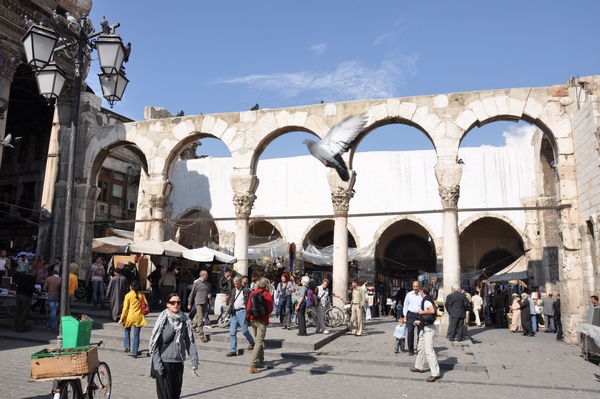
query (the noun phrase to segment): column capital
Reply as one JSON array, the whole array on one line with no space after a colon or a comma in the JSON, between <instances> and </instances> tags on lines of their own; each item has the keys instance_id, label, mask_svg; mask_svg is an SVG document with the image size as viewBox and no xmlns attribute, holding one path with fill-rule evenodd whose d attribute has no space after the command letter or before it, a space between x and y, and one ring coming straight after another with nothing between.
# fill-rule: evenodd
<instances>
[{"instance_id":1,"label":"column capital","mask_svg":"<svg viewBox=\"0 0 600 399\"><path fill-rule=\"evenodd\" d=\"M167 197L161 194L151 194L149 197L149 203L151 207L151 208L158 209L163 209L166 207Z\"/></svg>"},{"instance_id":2,"label":"column capital","mask_svg":"<svg viewBox=\"0 0 600 399\"><path fill-rule=\"evenodd\" d=\"M335 216L347 216L350 200L354 195L354 191L353 187L356 180L356 172L351 171L349 182L341 182L337 175L333 173L328 174L328 180L331 192L331 198Z\"/></svg>"},{"instance_id":3,"label":"column capital","mask_svg":"<svg viewBox=\"0 0 600 399\"><path fill-rule=\"evenodd\" d=\"M248 219L250 215L255 201L257 197L254 193L248 192L234 192L233 199L233 204L235 208L236 217L244 219Z\"/></svg>"},{"instance_id":4,"label":"column capital","mask_svg":"<svg viewBox=\"0 0 600 399\"><path fill-rule=\"evenodd\" d=\"M456 209L457 207L460 194L460 186L458 184L450 186L438 186L439 193L444 209Z\"/></svg>"}]
</instances>

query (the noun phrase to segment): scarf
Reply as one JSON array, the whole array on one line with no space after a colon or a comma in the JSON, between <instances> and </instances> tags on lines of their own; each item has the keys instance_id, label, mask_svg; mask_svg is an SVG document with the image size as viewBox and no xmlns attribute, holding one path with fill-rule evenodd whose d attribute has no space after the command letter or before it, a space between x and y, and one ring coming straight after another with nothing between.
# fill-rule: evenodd
<instances>
[{"instance_id":1,"label":"scarf","mask_svg":"<svg viewBox=\"0 0 600 399\"><path fill-rule=\"evenodd\" d=\"M149 352L152 354L156 348L159 339L166 323L170 323L176 332L174 340L177 344L180 350L182 329L184 325L188 328L182 333L187 334L189 342L193 342L193 335L191 329L191 324L188 317L181 311L173 315L168 309L164 309L157 319L151 335L149 347Z\"/></svg>"}]
</instances>

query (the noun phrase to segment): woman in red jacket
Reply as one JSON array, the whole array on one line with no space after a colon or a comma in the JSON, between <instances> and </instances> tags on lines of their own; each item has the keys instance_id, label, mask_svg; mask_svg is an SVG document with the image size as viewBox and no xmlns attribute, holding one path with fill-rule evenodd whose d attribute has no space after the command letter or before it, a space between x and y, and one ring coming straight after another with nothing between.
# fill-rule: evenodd
<instances>
[{"instance_id":1,"label":"woman in red jacket","mask_svg":"<svg viewBox=\"0 0 600 399\"><path fill-rule=\"evenodd\" d=\"M258 373L261 371L255 367L257 366L262 366L264 362L264 339L266 334L266 330L269 323L269 317L273 310L273 301L270 292L270 283L268 279L263 277L258 282L255 290L250 293L247 304L247 320L249 320L254 331L255 343L250 364L248 370L252 373ZM255 295L263 295L266 305L266 314L254 316L251 311L252 305L252 297Z\"/></svg>"}]
</instances>

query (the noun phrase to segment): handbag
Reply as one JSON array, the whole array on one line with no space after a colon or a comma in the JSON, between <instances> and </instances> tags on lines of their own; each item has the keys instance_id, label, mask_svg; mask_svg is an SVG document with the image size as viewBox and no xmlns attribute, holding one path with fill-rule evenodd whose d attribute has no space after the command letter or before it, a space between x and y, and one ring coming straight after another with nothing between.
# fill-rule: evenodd
<instances>
[{"instance_id":1,"label":"handbag","mask_svg":"<svg viewBox=\"0 0 600 399\"><path fill-rule=\"evenodd\" d=\"M141 301L141 311L143 315L148 315L150 312L150 310L146 302L142 296Z\"/></svg>"}]
</instances>

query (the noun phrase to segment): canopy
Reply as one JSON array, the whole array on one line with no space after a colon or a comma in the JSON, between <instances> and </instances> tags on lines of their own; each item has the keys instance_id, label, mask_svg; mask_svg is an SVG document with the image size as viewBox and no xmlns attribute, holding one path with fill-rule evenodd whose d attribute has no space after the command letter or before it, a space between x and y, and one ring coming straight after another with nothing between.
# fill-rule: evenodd
<instances>
[{"instance_id":1,"label":"canopy","mask_svg":"<svg viewBox=\"0 0 600 399\"><path fill-rule=\"evenodd\" d=\"M114 253L125 252L128 245L132 243L132 240L114 236L110 236L112 237L94 238L92 242L92 252L110 254Z\"/></svg>"},{"instance_id":2,"label":"canopy","mask_svg":"<svg viewBox=\"0 0 600 399\"><path fill-rule=\"evenodd\" d=\"M280 257L284 257L288 255L288 251L289 245L280 238L273 241L252 246L248 247L248 259L255 259L253 260L261 259L266 256L272 258Z\"/></svg>"},{"instance_id":3,"label":"canopy","mask_svg":"<svg viewBox=\"0 0 600 399\"><path fill-rule=\"evenodd\" d=\"M135 239L134 238L134 232L120 229L112 228L110 228L110 231L114 234L119 237L125 238L131 240Z\"/></svg>"},{"instance_id":4,"label":"canopy","mask_svg":"<svg viewBox=\"0 0 600 399\"><path fill-rule=\"evenodd\" d=\"M488 279L489 282L507 282L511 280L520 280L529 278L528 271L528 264L527 259L524 254L518 259L508 266L499 272L495 274Z\"/></svg>"},{"instance_id":5,"label":"canopy","mask_svg":"<svg viewBox=\"0 0 600 399\"><path fill-rule=\"evenodd\" d=\"M206 247L202 247L184 251L181 255L186 259L194 261L208 263L213 262L220 263L224 263L231 264L237 262L236 258L227 254Z\"/></svg>"},{"instance_id":6,"label":"canopy","mask_svg":"<svg viewBox=\"0 0 600 399\"><path fill-rule=\"evenodd\" d=\"M172 240L168 240L161 243L164 249L164 255L168 256L181 257L183 252L188 250L188 248L183 246Z\"/></svg>"},{"instance_id":7,"label":"canopy","mask_svg":"<svg viewBox=\"0 0 600 399\"><path fill-rule=\"evenodd\" d=\"M333 265L333 246L323 247L325 248L319 248L312 244L305 248L298 258L318 265ZM374 266L374 258L376 242L375 241L362 248L348 248L348 261L356 260L364 265L369 265Z\"/></svg>"}]
</instances>

